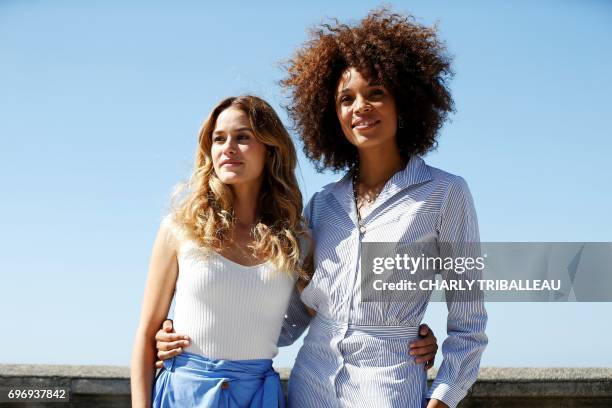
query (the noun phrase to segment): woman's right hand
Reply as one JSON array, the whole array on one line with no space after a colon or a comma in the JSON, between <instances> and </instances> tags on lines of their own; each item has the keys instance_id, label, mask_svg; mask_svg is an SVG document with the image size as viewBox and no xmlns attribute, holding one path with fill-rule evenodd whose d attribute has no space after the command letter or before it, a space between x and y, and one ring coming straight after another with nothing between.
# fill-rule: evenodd
<instances>
[{"instance_id":1,"label":"woman's right hand","mask_svg":"<svg viewBox=\"0 0 612 408\"><path fill-rule=\"evenodd\" d=\"M184 348L190 345L190 341L189 336L177 334L174 332L172 320L168 319L163 322L162 327L155 335L157 354L158 360L155 364L156 368L163 368L163 361L182 353Z\"/></svg>"},{"instance_id":2,"label":"woman's right hand","mask_svg":"<svg viewBox=\"0 0 612 408\"><path fill-rule=\"evenodd\" d=\"M305 289L309 282L301 278L300 277L296 283L296 287L300 294L301 294L304 289ZM315 317L316 315L316 311L304 305L304 306L308 313L311 317Z\"/></svg>"}]
</instances>

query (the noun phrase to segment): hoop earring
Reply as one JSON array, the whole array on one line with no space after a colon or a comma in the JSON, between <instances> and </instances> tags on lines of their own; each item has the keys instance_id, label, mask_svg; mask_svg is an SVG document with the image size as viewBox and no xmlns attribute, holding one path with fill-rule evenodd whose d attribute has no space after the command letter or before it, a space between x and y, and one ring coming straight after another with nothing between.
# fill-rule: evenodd
<instances>
[{"instance_id":1,"label":"hoop earring","mask_svg":"<svg viewBox=\"0 0 612 408\"><path fill-rule=\"evenodd\" d=\"M398 115L398 128L403 129L405 125L404 126L404 122L402 117Z\"/></svg>"}]
</instances>

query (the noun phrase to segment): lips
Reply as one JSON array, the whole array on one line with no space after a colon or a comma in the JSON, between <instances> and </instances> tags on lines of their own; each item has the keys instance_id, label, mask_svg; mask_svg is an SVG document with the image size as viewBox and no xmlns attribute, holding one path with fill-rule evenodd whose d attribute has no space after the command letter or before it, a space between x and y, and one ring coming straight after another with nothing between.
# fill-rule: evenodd
<instances>
[{"instance_id":1,"label":"lips","mask_svg":"<svg viewBox=\"0 0 612 408\"><path fill-rule=\"evenodd\" d=\"M367 120L361 119L355 121L351 123L352 128L360 130L367 129L368 129L380 123L380 120Z\"/></svg>"},{"instance_id":2,"label":"lips","mask_svg":"<svg viewBox=\"0 0 612 408\"><path fill-rule=\"evenodd\" d=\"M235 166L240 165L243 163L240 161L227 159L222 161L221 160L220 167L227 166Z\"/></svg>"}]
</instances>

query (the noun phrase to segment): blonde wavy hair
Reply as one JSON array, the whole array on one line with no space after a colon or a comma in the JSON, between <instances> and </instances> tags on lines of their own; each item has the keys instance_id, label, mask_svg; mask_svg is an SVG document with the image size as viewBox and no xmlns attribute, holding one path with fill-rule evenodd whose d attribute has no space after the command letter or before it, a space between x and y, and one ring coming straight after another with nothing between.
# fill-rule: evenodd
<instances>
[{"instance_id":1,"label":"blonde wavy hair","mask_svg":"<svg viewBox=\"0 0 612 408\"><path fill-rule=\"evenodd\" d=\"M233 194L231 188L220 180L215 173L211 154L212 136L217 119L221 112L229 108L238 108L247 115L256 138L266 146L267 153L261 190L257 204L258 221L252 232L255 243L249 246L254 255L271 261L278 269L292 273L307 281L310 275L301 261L308 262L300 247L300 241L311 243L302 215L302 197L295 175L297 157L294 145L286 129L272 107L258 96L246 95L224 99L215 107L201 126L194 170L188 182L181 184L173 197L173 219L185 232L187 237L195 241L201 246L218 251L231 242L231 232L234 224L233 209Z\"/></svg>"}]
</instances>

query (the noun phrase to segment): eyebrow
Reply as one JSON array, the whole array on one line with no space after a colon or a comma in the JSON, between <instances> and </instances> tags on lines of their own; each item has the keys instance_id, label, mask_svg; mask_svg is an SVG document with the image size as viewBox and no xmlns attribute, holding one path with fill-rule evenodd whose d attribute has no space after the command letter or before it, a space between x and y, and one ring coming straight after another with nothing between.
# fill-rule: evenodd
<instances>
[{"instance_id":1,"label":"eyebrow","mask_svg":"<svg viewBox=\"0 0 612 408\"><path fill-rule=\"evenodd\" d=\"M364 86L368 88L377 87L383 87L385 86L381 83L378 83L374 82L372 83L368 83L368 84ZM342 92L347 91L350 89L346 87L342 89Z\"/></svg>"},{"instance_id":2,"label":"eyebrow","mask_svg":"<svg viewBox=\"0 0 612 408\"><path fill-rule=\"evenodd\" d=\"M384 88L384 86L380 84L370 84L366 86L369 88ZM344 88L337 94L339 95L345 93L350 92L350 89L348 88Z\"/></svg>"},{"instance_id":3,"label":"eyebrow","mask_svg":"<svg viewBox=\"0 0 612 408\"><path fill-rule=\"evenodd\" d=\"M248 132L254 133L252 129L249 127L244 126L246 127L242 127L235 129L236 132L245 131L250 131ZM216 134L225 133L225 131L221 130L219 131L214 131L213 134Z\"/></svg>"}]
</instances>

